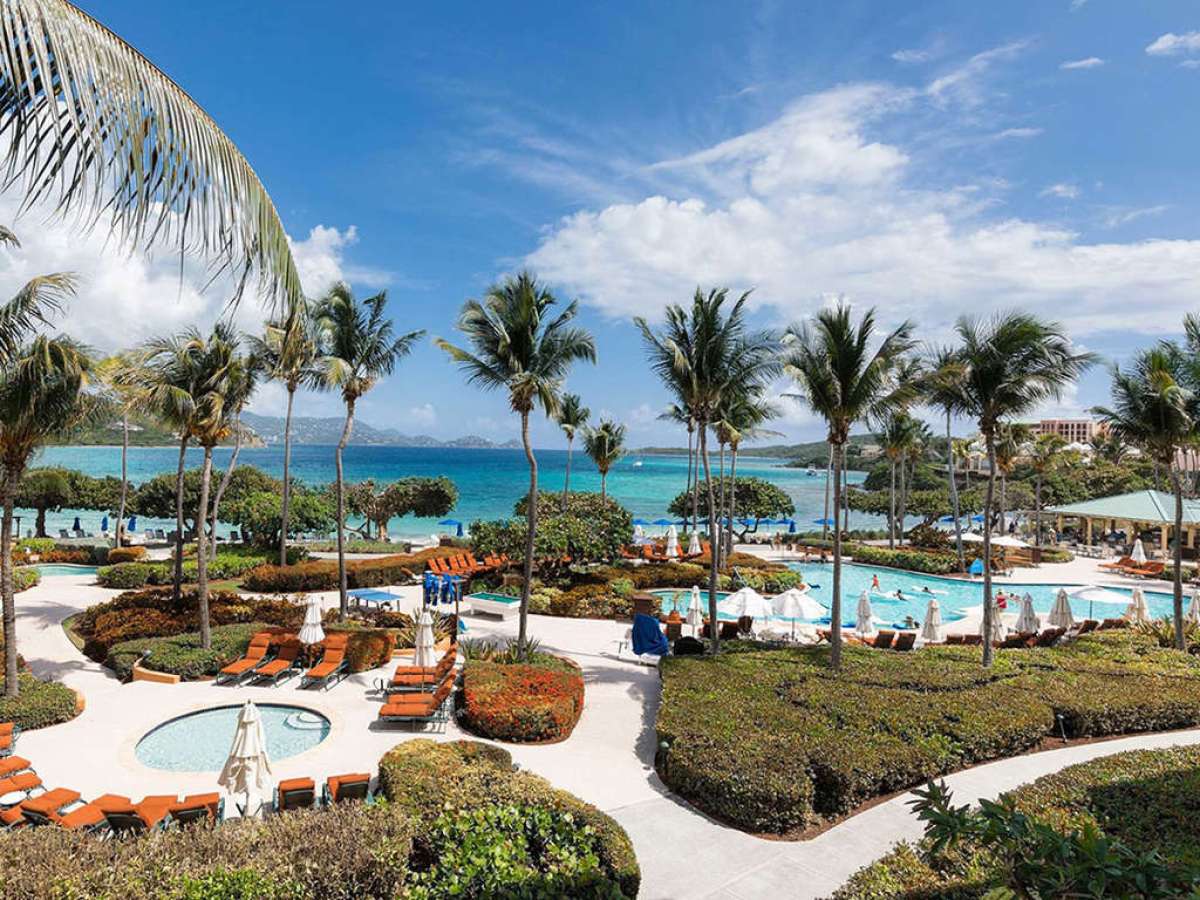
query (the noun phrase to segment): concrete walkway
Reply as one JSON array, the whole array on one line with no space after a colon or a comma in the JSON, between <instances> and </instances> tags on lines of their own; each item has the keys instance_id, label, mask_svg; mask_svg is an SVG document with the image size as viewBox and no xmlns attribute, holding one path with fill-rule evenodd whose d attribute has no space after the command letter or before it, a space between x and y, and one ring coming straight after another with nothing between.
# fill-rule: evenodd
<instances>
[{"instance_id":1,"label":"concrete walkway","mask_svg":"<svg viewBox=\"0 0 1200 900\"><path fill-rule=\"evenodd\" d=\"M608 812L626 828L634 843L643 872L643 898L826 896L858 868L885 853L896 840L919 836L919 827L900 797L872 808L811 841L795 843L758 839L710 820L668 792L653 772L654 726L660 696L658 670L616 656L617 643L629 626L614 622L530 616L530 632L546 649L569 656L581 664L586 682L586 709L572 737L548 747L505 745L519 764ZM275 779L308 775L320 781L331 774L375 770L380 756L401 741L419 736L402 728L380 728L375 721L380 701L369 691L373 680L388 673L390 666L351 677L328 691L301 691L288 684L278 688L224 687L202 682L169 686L141 682L124 685L76 650L60 627L64 618L117 593L94 586L88 576L55 576L17 597L19 648L36 675L57 678L86 696L87 710L69 723L24 734L18 746L49 786L72 787L88 798L110 791L134 796L214 790L216 774L157 771L140 764L134 751L138 740L158 724L186 712L245 701L298 704L325 714L333 725L329 737L316 748L273 764ZM1123 750L1200 741L1200 731L1085 745L988 764L948 778L961 801L991 796L1066 765ZM1098 574L1048 566L1020 573L1011 580L1030 582L1033 570L1054 582L1096 582ZM517 623L468 616L469 636L513 635ZM465 737L452 722L435 739ZM410 607L419 603L418 588L403 591ZM320 594L328 607L336 604L336 593Z\"/></svg>"}]
</instances>

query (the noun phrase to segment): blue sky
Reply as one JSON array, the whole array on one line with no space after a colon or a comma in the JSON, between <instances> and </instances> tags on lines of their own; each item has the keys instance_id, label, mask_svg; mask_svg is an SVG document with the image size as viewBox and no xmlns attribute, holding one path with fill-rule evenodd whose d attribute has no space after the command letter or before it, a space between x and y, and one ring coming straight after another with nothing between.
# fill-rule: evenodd
<instances>
[{"instance_id":1,"label":"blue sky","mask_svg":"<svg viewBox=\"0 0 1200 900\"><path fill-rule=\"evenodd\" d=\"M178 80L231 135L264 179L294 240L310 294L343 276L363 295L386 287L397 326L449 337L459 305L505 271L532 264L565 297L577 297L599 345L600 363L576 370L569 383L592 406L630 423L633 443L679 442L654 416L667 400L646 369L630 317L687 300L696 284L754 290L754 318L766 326L795 321L839 295L878 310L888 324L912 315L925 339L944 339L956 315L1019 306L1061 319L1080 343L1113 359L1172 332L1200 295L1195 112L1200 94L1200 9L1193 3L1048 0L991 4L953 2L400 4L287 2L172 4L117 0L80 4ZM138 260L97 261L92 279L76 242L40 234L7 275L69 263L85 276L85 291L69 325L101 344L211 316L222 298L163 295L171 277ZM516 436L502 399L468 388L441 353L425 342L361 407L362 419L415 432ZM1061 404L1066 413L1102 399L1108 376L1098 370ZM780 426L790 440L817 437L821 429L801 408L790 405ZM306 398L300 413L337 414L335 397ZM537 423L538 443L559 445L551 426ZM268 391L256 408L274 412L280 397ZM110 312L115 299L134 311L126 322Z\"/></svg>"}]
</instances>

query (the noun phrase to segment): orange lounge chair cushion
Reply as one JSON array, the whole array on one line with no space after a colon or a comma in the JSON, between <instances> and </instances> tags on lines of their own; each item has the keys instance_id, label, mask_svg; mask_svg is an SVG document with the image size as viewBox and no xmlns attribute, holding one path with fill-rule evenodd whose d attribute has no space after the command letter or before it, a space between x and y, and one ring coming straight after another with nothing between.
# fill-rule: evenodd
<instances>
[{"instance_id":1,"label":"orange lounge chair cushion","mask_svg":"<svg viewBox=\"0 0 1200 900\"><path fill-rule=\"evenodd\" d=\"M171 808L171 813L202 807L206 807L210 818L216 820L220 804L221 795L216 792L184 796L182 801Z\"/></svg>"},{"instance_id":2,"label":"orange lounge chair cushion","mask_svg":"<svg viewBox=\"0 0 1200 900\"><path fill-rule=\"evenodd\" d=\"M13 742L13 738L11 734L6 735L0 735L0 750L8 750L12 748Z\"/></svg>"},{"instance_id":3,"label":"orange lounge chair cushion","mask_svg":"<svg viewBox=\"0 0 1200 900\"><path fill-rule=\"evenodd\" d=\"M105 821L105 814L101 809L93 804L85 804L64 815L53 817L59 826L69 829L75 829L86 828L101 824Z\"/></svg>"},{"instance_id":4,"label":"orange lounge chair cushion","mask_svg":"<svg viewBox=\"0 0 1200 900\"><path fill-rule=\"evenodd\" d=\"M0 780L0 796L17 791L27 792L42 785L42 780L35 773L26 771ZM62 802L60 806L73 801L69 800ZM79 795L75 794L74 799L78 799Z\"/></svg>"},{"instance_id":5,"label":"orange lounge chair cushion","mask_svg":"<svg viewBox=\"0 0 1200 900\"><path fill-rule=\"evenodd\" d=\"M435 700L435 695L426 695L413 698L401 698L389 701L380 709L380 717L387 717L397 716L401 717L410 716L414 717L431 715L436 711L438 704Z\"/></svg>"},{"instance_id":6,"label":"orange lounge chair cushion","mask_svg":"<svg viewBox=\"0 0 1200 900\"><path fill-rule=\"evenodd\" d=\"M306 672L308 677L314 679L323 679L335 673L339 667L341 660L333 661L324 660Z\"/></svg>"},{"instance_id":7,"label":"orange lounge chair cushion","mask_svg":"<svg viewBox=\"0 0 1200 900\"><path fill-rule=\"evenodd\" d=\"M293 660L285 659L279 657L267 663L256 670L257 674L261 676L275 676L285 671L290 668Z\"/></svg>"},{"instance_id":8,"label":"orange lounge chair cushion","mask_svg":"<svg viewBox=\"0 0 1200 900\"><path fill-rule=\"evenodd\" d=\"M178 795L152 795L144 798L136 807L137 811L146 822L148 826L155 824L167 815L171 808L179 803Z\"/></svg>"},{"instance_id":9,"label":"orange lounge chair cushion","mask_svg":"<svg viewBox=\"0 0 1200 900\"><path fill-rule=\"evenodd\" d=\"M55 788L37 797L23 801L20 806L24 809L48 816L57 815L58 810L69 804L79 800L81 795L75 791L63 788Z\"/></svg>"},{"instance_id":10,"label":"orange lounge chair cushion","mask_svg":"<svg viewBox=\"0 0 1200 900\"><path fill-rule=\"evenodd\" d=\"M283 780L278 785L278 791L280 795L291 792L298 791L311 790L315 791L315 781L311 778L302 777Z\"/></svg>"},{"instance_id":11,"label":"orange lounge chair cushion","mask_svg":"<svg viewBox=\"0 0 1200 900\"><path fill-rule=\"evenodd\" d=\"M24 814L19 806L14 806L7 809L0 810L0 825L10 828L22 823L24 819Z\"/></svg>"},{"instance_id":12,"label":"orange lounge chair cushion","mask_svg":"<svg viewBox=\"0 0 1200 900\"><path fill-rule=\"evenodd\" d=\"M13 732L15 727L13 722L0 722L0 735L11 735Z\"/></svg>"},{"instance_id":13,"label":"orange lounge chair cushion","mask_svg":"<svg viewBox=\"0 0 1200 900\"><path fill-rule=\"evenodd\" d=\"M99 808L105 812L121 812L128 808L132 808L132 801L127 797L123 795L110 794L102 795L94 799L90 804Z\"/></svg>"},{"instance_id":14,"label":"orange lounge chair cushion","mask_svg":"<svg viewBox=\"0 0 1200 900\"><path fill-rule=\"evenodd\" d=\"M363 783L369 783L370 779L369 773L355 773L336 776L332 776L327 779L327 784L332 798L336 801L338 798L340 788L344 785Z\"/></svg>"},{"instance_id":15,"label":"orange lounge chair cushion","mask_svg":"<svg viewBox=\"0 0 1200 900\"><path fill-rule=\"evenodd\" d=\"M0 777L5 777L31 768L30 761L22 757L12 756L4 759L0 759Z\"/></svg>"},{"instance_id":16,"label":"orange lounge chair cushion","mask_svg":"<svg viewBox=\"0 0 1200 900\"><path fill-rule=\"evenodd\" d=\"M391 686L399 687L416 686L436 683L438 676L437 670L430 669L419 672L399 673L393 676L390 682Z\"/></svg>"}]
</instances>

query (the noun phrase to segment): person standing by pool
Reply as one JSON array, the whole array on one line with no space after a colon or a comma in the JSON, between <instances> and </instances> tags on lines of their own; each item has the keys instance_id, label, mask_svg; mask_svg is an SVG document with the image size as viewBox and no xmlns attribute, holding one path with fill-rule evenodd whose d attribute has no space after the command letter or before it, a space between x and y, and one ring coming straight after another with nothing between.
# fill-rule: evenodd
<instances>
[{"instance_id":1,"label":"person standing by pool","mask_svg":"<svg viewBox=\"0 0 1200 900\"><path fill-rule=\"evenodd\" d=\"M872 591L877 593L881 592L881 586L877 574L873 574L872 579L871 587Z\"/></svg>"}]
</instances>

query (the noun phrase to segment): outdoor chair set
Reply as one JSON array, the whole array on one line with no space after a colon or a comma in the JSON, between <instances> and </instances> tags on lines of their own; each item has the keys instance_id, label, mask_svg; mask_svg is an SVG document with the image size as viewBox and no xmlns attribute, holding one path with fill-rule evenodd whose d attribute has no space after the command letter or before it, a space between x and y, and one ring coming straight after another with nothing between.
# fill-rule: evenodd
<instances>
[{"instance_id":1,"label":"outdoor chair set","mask_svg":"<svg viewBox=\"0 0 1200 900\"><path fill-rule=\"evenodd\" d=\"M243 657L222 668L216 678L216 684L240 684L250 681L266 681L275 686L293 675L302 674L300 688L317 685L325 689L346 677L350 673L346 653L349 637L345 634L330 634L322 641L322 656L311 668L305 669L301 662L303 646L296 635L259 632L253 636Z\"/></svg>"},{"instance_id":2,"label":"outdoor chair set","mask_svg":"<svg viewBox=\"0 0 1200 900\"><path fill-rule=\"evenodd\" d=\"M449 718L447 707L457 678L457 643L452 643L433 668L402 664L397 668L388 682L376 682L376 688L385 701L378 714L379 721L389 724L404 723L411 726L431 724L436 728L443 725Z\"/></svg>"}]
</instances>

